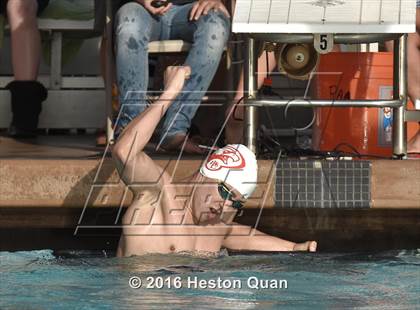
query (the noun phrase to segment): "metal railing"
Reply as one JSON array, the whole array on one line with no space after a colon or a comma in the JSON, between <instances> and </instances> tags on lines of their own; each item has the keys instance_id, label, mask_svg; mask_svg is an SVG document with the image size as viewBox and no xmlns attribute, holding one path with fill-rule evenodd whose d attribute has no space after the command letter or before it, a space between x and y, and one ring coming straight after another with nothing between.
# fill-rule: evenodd
<instances>
[{"instance_id":1,"label":"metal railing","mask_svg":"<svg viewBox=\"0 0 420 310\"><path fill-rule=\"evenodd\" d=\"M244 129L244 140L246 145L256 153L258 149L257 133L258 119L258 107L269 106L273 107L290 106L319 107L388 107L393 108L393 156L396 158L407 158L407 130L406 121L420 120L420 114L416 112L406 111L407 103L407 34L334 34L334 42L340 44L370 43L390 40L394 41L393 100L273 100L261 99L257 97L257 76L258 70L257 65L256 44L256 40L263 40L268 42L285 43L311 43L315 40L313 34L248 34L246 42L245 78L244 91L248 95L244 101L245 106Z\"/></svg>"}]
</instances>

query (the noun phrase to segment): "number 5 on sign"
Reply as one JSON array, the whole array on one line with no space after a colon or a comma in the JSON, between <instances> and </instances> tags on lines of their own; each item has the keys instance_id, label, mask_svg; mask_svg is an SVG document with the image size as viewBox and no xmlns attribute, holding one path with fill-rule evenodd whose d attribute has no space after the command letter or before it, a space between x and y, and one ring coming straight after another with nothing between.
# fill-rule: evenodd
<instances>
[{"instance_id":1,"label":"number 5 on sign","mask_svg":"<svg viewBox=\"0 0 420 310\"><path fill-rule=\"evenodd\" d=\"M326 54L332 51L333 49L334 43L333 34L314 34L314 46L316 51L321 54Z\"/></svg>"}]
</instances>

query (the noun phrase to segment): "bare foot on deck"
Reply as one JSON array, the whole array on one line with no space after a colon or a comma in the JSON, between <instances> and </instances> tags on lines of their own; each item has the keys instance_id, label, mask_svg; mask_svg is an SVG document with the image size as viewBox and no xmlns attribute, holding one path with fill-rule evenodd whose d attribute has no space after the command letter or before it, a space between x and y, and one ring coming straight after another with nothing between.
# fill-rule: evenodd
<instances>
[{"instance_id":1,"label":"bare foot on deck","mask_svg":"<svg viewBox=\"0 0 420 310\"><path fill-rule=\"evenodd\" d=\"M420 153L420 130L419 130L414 137L413 137L408 141L407 148L407 152L410 153Z\"/></svg>"},{"instance_id":2,"label":"bare foot on deck","mask_svg":"<svg viewBox=\"0 0 420 310\"><path fill-rule=\"evenodd\" d=\"M292 250L297 251L301 251L316 252L317 246L317 242L315 241L306 241L308 242L299 243L295 244L294 249Z\"/></svg>"}]
</instances>

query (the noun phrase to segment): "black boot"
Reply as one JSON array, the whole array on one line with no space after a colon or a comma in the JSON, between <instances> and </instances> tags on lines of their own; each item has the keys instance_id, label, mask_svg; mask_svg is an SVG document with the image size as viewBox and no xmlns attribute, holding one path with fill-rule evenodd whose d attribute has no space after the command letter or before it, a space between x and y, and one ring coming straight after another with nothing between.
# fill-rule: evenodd
<instances>
[{"instance_id":1,"label":"black boot","mask_svg":"<svg viewBox=\"0 0 420 310\"><path fill-rule=\"evenodd\" d=\"M40 83L36 81L11 81L6 87L11 93L11 104L13 116L9 131L9 136L16 138L31 138L36 136L39 115L42 109L42 102L48 97L47 89Z\"/></svg>"}]
</instances>

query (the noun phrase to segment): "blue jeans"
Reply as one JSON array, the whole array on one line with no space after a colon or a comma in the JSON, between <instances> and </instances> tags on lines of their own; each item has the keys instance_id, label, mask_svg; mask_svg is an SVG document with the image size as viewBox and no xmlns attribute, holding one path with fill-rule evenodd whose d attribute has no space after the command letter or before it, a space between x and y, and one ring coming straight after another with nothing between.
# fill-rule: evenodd
<instances>
[{"instance_id":1,"label":"blue jeans","mask_svg":"<svg viewBox=\"0 0 420 310\"><path fill-rule=\"evenodd\" d=\"M230 33L230 19L221 12L210 11L208 15L202 16L196 21L189 21L189 14L193 3L179 6L175 5L163 16L153 16L141 5L133 1L122 6L116 14L116 26L115 31L117 78L120 94L121 109L117 123L117 132L143 111L147 106L146 94L148 83L148 42L153 41L176 39L192 42L192 46L185 63L191 67L192 74L185 84L183 90L167 111L163 121L161 139L165 140L176 134L186 134L202 99L210 84L217 70L222 54Z\"/></svg>"}]
</instances>

